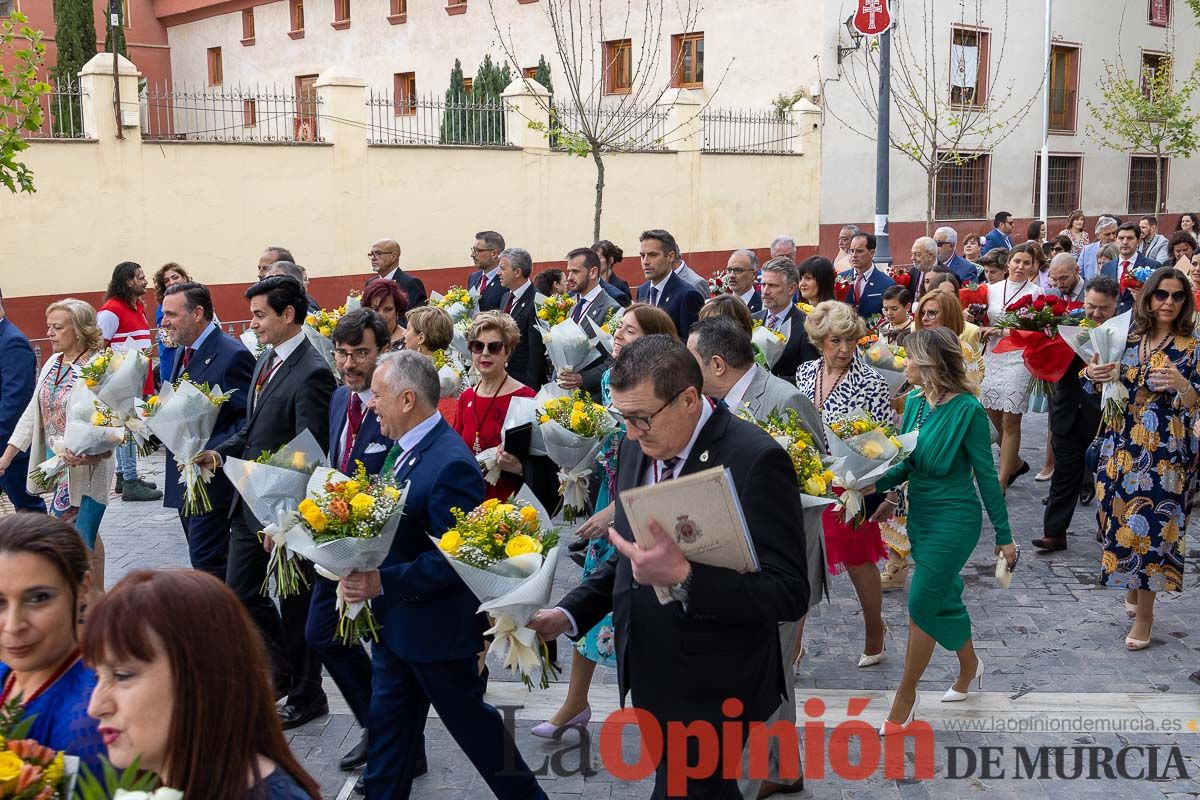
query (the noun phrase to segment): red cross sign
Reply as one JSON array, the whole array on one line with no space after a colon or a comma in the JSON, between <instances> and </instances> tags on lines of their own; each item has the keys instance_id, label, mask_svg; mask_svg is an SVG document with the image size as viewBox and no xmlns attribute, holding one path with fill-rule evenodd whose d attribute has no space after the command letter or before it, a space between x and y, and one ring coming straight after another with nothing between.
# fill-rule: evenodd
<instances>
[{"instance_id":1,"label":"red cross sign","mask_svg":"<svg viewBox=\"0 0 1200 800\"><path fill-rule=\"evenodd\" d=\"M891 16L888 6L887 0L858 0L857 10L853 19L854 28L863 35L876 36L886 31L891 26Z\"/></svg>"}]
</instances>

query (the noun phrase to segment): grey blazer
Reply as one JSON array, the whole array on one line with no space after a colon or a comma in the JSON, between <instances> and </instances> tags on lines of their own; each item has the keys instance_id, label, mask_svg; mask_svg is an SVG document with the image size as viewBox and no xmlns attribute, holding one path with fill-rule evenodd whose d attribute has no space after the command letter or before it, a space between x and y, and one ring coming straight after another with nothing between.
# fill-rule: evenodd
<instances>
[{"instance_id":1,"label":"grey blazer","mask_svg":"<svg viewBox=\"0 0 1200 800\"><path fill-rule=\"evenodd\" d=\"M706 300L710 295L708 281L699 275L688 266L685 262L681 262L681 266L676 273L679 277L687 283L695 287Z\"/></svg>"},{"instance_id":2,"label":"grey blazer","mask_svg":"<svg viewBox=\"0 0 1200 800\"><path fill-rule=\"evenodd\" d=\"M621 308L620 303L605 291L601 290L597 298L584 309L583 316L591 320L596 326L600 326L606 321L609 314L612 310ZM590 333L588 327L584 326L585 332Z\"/></svg>"},{"instance_id":3,"label":"grey blazer","mask_svg":"<svg viewBox=\"0 0 1200 800\"><path fill-rule=\"evenodd\" d=\"M813 438L815 444L823 450L825 449L824 427L821 416L810 399L790 383L771 374L756 364L752 366L754 375L737 411L747 411L757 420L765 421L772 410L795 409L803 426Z\"/></svg>"}]
</instances>

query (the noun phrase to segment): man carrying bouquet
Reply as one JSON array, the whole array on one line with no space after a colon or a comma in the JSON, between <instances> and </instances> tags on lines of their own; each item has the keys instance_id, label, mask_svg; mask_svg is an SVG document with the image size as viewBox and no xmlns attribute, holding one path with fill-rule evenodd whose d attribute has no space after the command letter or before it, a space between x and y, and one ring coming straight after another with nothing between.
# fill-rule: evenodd
<instances>
[{"instance_id":1,"label":"man carrying bouquet","mask_svg":"<svg viewBox=\"0 0 1200 800\"><path fill-rule=\"evenodd\" d=\"M380 640L372 647L373 683L368 722L369 741L365 785L368 800L399 800L409 797L429 708L433 709L499 800L535 800L546 797L520 755L498 712L483 700L484 684L478 656L484 648L477 600L432 542L456 524L450 509L472 510L483 501L485 485L473 453L437 411L441 385L432 361L412 350L383 354L372 376L370 408L378 415L381 432L396 442L384 465L383 474L393 473L398 485L409 484L404 511L388 557L377 571L351 573L341 584L347 602L370 602L380 624Z\"/></svg>"},{"instance_id":2,"label":"man carrying bouquet","mask_svg":"<svg viewBox=\"0 0 1200 800\"><path fill-rule=\"evenodd\" d=\"M801 618L808 600L801 502L789 456L767 433L703 398L701 366L683 344L665 335L649 335L624 348L611 374L612 410L626 422L627 435L618 459L618 490L659 483L714 467L729 468L761 568L748 574L689 562L662 525L650 524L657 543L648 550L636 545L622 504L608 535L618 552L552 609L539 610L528 625L548 640L564 634L576 639L613 611L621 699L631 691L634 705L650 713L663 731L670 722L707 724L722 737L733 726L745 740L748 723L768 721L786 695L777 623ZM723 743L712 775L683 780L687 798L739 798L734 770ZM693 746L682 763L659 762L654 797L665 797L669 781L698 760ZM671 603L660 604L654 586L670 587Z\"/></svg>"},{"instance_id":3,"label":"man carrying bouquet","mask_svg":"<svg viewBox=\"0 0 1200 800\"><path fill-rule=\"evenodd\" d=\"M207 287L197 283L183 283L170 287L164 295L161 327L169 332L179 348L171 374L162 377L173 384L186 374L193 383L217 386L233 393L228 402L221 405L213 435L205 446L210 448L236 434L244 418L254 365L254 357L237 339L225 333L215 323L211 295ZM190 563L194 569L205 571L225 582L226 577L230 530L229 510L237 494L223 471L215 474L207 489L212 510L204 514L184 516L184 487L180 479L180 471L173 454L168 452L166 457L164 506L178 510L188 546Z\"/></svg>"}]
</instances>

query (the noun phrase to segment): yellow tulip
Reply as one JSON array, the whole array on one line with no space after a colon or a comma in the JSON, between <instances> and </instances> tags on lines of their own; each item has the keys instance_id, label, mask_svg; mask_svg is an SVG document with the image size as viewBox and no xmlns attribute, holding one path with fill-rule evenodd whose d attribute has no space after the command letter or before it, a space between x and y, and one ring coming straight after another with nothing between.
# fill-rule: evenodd
<instances>
[{"instance_id":1,"label":"yellow tulip","mask_svg":"<svg viewBox=\"0 0 1200 800\"><path fill-rule=\"evenodd\" d=\"M394 501L398 500L401 494L400 490L392 486L385 486L383 490L383 495L389 500Z\"/></svg>"},{"instance_id":2,"label":"yellow tulip","mask_svg":"<svg viewBox=\"0 0 1200 800\"><path fill-rule=\"evenodd\" d=\"M869 441L864 444L863 451L863 455L872 459L881 457L883 450L882 445L875 441Z\"/></svg>"},{"instance_id":3,"label":"yellow tulip","mask_svg":"<svg viewBox=\"0 0 1200 800\"><path fill-rule=\"evenodd\" d=\"M303 515L309 514L315 510L319 510L315 502L309 498L305 498L298 506L298 512Z\"/></svg>"},{"instance_id":4,"label":"yellow tulip","mask_svg":"<svg viewBox=\"0 0 1200 800\"><path fill-rule=\"evenodd\" d=\"M571 411L570 420L570 424L572 428L581 428L587 421L587 416L583 411L576 409Z\"/></svg>"},{"instance_id":5,"label":"yellow tulip","mask_svg":"<svg viewBox=\"0 0 1200 800\"><path fill-rule=\"evenodd\" d=\"M317 533L321 533L326 529L328 522L326 514L314 505L307 513L301 512L305 520Z\"/></svg>"},{"instance_id":6,"label":"yellow tulip","mask_svg":"<svg viewBox=\"0 0 1200 800\"><path fill-rule=\"evenodd\" d=\"M510 558L531 553L536 553L541 551L541 545L537 540L530 536L523 534L519 534L508 541L505 547L505 554Z\"/></svg>"},{"instance_id":7,"label":"yellow tulip","mask_svg":"<svg viewBox=\"0 0 1200 800\"><path fill-rule=\"evenodd\" d=\"M151 407L157 405L160 401L158 395L151 395L145 400L145 405Z\"/></svg>"},{"instance_id":8,"label":"yellow tulip","mask_svg":"<svg viewBox=\"0 0 1200 800\"><path fill-rule=\"evenodd\" d=\"M332 333L332 328L327 326L323 326L318 329L319 334L323 337L327 338L331 337Z\"/></svg>"},{"instance_id":9,"label":"yellow tulip","mask_svg":"<svg viewBox=\"0 0 1200 800\"><path fill-rule=\"evenodd\" d=\"M345 497L353 497L358 494L360 490L360 486L358 482L354 480L348 480L342 484L341 489L342 492Z\"/></svg>"},{"instance_id":10,"label":"yellow tulip","mask_svg":"<svg viewBox=\"0 0 1200 800\"><path fill-rule=\"evenodd\" d=\"M317 322L317 318L313 315L308 315L305 320L308 325L312 326L316 326Z\"/></svg>"},{"instance_id":11,"label":"yellow tulip","mask_svg":"<svg viewBox=\"0 0 1200 800\"><path fill-rule=\"evenodd\" d=\"M439 548L445 552L452 555L456 553L462 544L462 537L456 529L451 529L442 535L439 541Z\"/></svg>"},{"instance_id":12,"label":"yellow tulip","mask_svg":"<svg viewBox=\"0 0 1200 800\"><path fill-rule=\"evenodd\" d=\"M516 506L512 504L506 503L498 506L496 509L498 513L505 515L512 513L516 511Z\"/></svg>"}]
</instances>

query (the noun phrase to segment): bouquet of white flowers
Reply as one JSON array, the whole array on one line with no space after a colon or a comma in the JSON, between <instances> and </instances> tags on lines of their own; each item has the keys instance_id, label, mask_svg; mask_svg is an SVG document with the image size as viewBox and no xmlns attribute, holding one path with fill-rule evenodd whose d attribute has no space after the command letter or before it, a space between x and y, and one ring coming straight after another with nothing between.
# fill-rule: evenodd
<instances>
[{"instance_id":1,"label":"bouquet of white flowers","mask_svg":"<svg viewBox=\"0 0 1200 800\"><path fill-rule=\"evenodd\" d=\"M1058 334L1087 365L1096 355L1100 364L1120 363L1126 348L1132 317L1132 309L1097 325L1086 319L1079 325L1059 325ZM1117 423L1123 418L1129 395L1127 387L1118 379L1101 384L1103 420L1106 425Z\"/></svg>"},{"instance_id":2,"label":"bouquet of white flowers","mask_svg":"<svg viewBox=\"0 0 1200 800\"><path fill-rule=\"evenodd\" d=\"M759 320L755 320L752 332L752 343L756 350L756 360L765 368L769 370L774 367L786 347L787 341L786 337L780 332L770 329Z\"/></svg>"},{"instance_id":3,"label":"bouquet of white flowers","mask_svg":"<svg viewBox=\"0 0 1200 800\"><path fill-rule=\"evenodd\" d=\"M878 371L888 383L891 394L894 398L906 383L905 369L907 358L906 350L901 346L889 344L884 338L879 338L863 351L863 355L869 365Z\"/></svg>"},{"instance_id":4,"label":"bouquet of white flowers","mask_svg":"<svg viewBox=\"0 0 1200 800\"><path fill-rule=\"evenodd\" d=\"M892 466L907 456L915 448L918 436L917 430L900 436L890 423L877 421L864 410L835 421L826 427L826 438L831 456L835 459L831 467L834 476L834 485L844 490L837 503L845 521L863 521L863 489L873 484Z\"/></svg>"},{"instance_id":5,"label":"bouquet of white flowers","mask_svg":"<svg viewBox=\"0 0 1200 800\"><path fill-rule=\"evenodd\" d=\"M49 491L57 485L63 472L68 466L62 455L68 451L76 455L100 455L110 452L123 442L126 433L106 404L100 403L84 382L75 385L67 401L65 429L61 438L49 440L48 446L55 455L39 464L30 472L30 480L40 488Z\"/></svg>"},{"instance_id":6,"label":"bouquet of white flowers","mask_svg":"<svg viewBox=\"0 0 1200 800\"><path fill-rule=\"evenodd\" d=\"M240 334L239 339L244 346L254 355L256 359L262 355L270 346L261 344L255 332L252 329L248 328Z\"/></svg>"}]
</instances>

